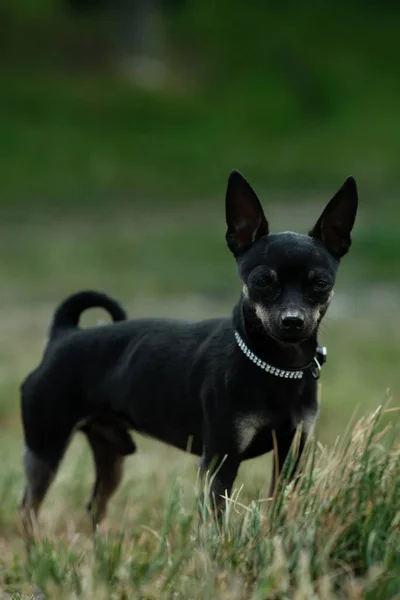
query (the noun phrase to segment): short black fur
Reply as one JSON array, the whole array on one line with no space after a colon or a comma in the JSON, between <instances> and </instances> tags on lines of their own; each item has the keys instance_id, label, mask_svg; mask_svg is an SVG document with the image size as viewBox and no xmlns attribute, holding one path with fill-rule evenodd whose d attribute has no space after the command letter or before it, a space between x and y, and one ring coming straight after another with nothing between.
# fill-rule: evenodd
<instances>
[{"instance_id":1,"label":"short black fur","mask_svg":"<svg viewBox=\"0 0 400 600\"><path fill-rule=\"evenodd\" d=\"M298 427L302 423L300 454L317 413L316 382L308 366L316 355L318 327L329 305L340 259L348 250L357 207L357 192L354 180L349 177L325 209L308 236L289 232L271 234L258 197L241 174L235 171L230 176L226 195L227 243L235 257L243 289L232 317L193 322L165 319L125 320L126 314L115 300L96 292L82 292L66 299L56 311L41 365L27 377L22 386L22 416L26 445L24 461L27 482L23 503L25 524L29 524L32 513L36 514L74 432L79 429L85 433L92 449L96 468L96 481L89 507L95 526L105 514L108 500L120 482L124 457L137 450L129 431L135 430L200 456L200 471L217 470L211 489L217 502L226 491L230 493L241 462L273 450L273 430L277 444L271 494ZM304 376L298 380L279 377L265 372L242 352L235 339L235 330L255 355L278 369L304 369ZM94 306L106 308L117 323L85 330L78 329L80 312Z\"/></svg>"}]
</instances>

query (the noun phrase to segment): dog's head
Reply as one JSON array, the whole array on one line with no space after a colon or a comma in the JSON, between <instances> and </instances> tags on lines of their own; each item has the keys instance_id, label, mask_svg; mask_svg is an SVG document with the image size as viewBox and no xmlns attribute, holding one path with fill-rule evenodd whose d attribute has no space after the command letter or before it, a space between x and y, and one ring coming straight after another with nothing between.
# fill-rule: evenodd
<instances>
[{"instance_id":1,"label":"dog's head","mask_svg":"<svg viewBox=\"0 0 400 600\"><path fill-rule=\"evenodd\" d=\"M227 244L237 261L239 275L243 285L244 302L248 304L267 333L277 341L285 343L298 343L309 338L317 331L319 324L327 309L333 294L333 288L340 260L349 250L351 243L350 234L354 224L357 208L357 190L355 180L349 176L341 188L327 205L317 222L308 235L289 232L270 234L268 223L256 194L242 175L235 170L229 177L226 195Z\"/></svg>"}]
</instances>

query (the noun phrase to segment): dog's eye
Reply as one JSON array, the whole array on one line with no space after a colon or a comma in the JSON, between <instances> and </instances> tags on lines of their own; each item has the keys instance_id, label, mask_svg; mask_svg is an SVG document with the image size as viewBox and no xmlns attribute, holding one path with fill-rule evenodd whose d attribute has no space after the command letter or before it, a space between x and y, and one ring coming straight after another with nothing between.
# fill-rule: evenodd
<instances>
[{"instance_id":1,"label":"dog's eye","mask_svg":"<svg viewBox=\"0 0 400 600\"><path fill-rule=\"evenodd\" d=\"M320 277L317 277L310 282L309 293L312 297L317 297L317 298L325 296L329 291L331 287L331 283L327 280Z\"/></svg>"},{"instance_id":2,"label":"dog's eye","mask_svg":"<svg viewBox=\"0 0 400 600\"><path fill-rule=\"evenodd\" d=\"M313 280L313 285L316 289L320 290L324 290L329 288L330 286L330 282L327 281L322 279L318 279L314 281Z\"/></svg>"},{"instance_id":3,"label":"dog's eye","mask_svg":"<svg viewBox=\"0 0 400 600\"><path fill-rule=\"evenodd\" d=\"M251 275L250 279L251 285L258 288L267 288L273 286L276 282L276 277L273 273L266 271L256 271Z\"/></svg>"},{"instance_id":4,"label":"dog's eye","mask_svg":"<svg viewBox=\"0 0 400 600\"><path fill-rule=\"evenodd\" d=\"M272 284L273 282L272 278L268 276L262 276L254 278L253 283L255 286L260 287L266 287Z\"/></svg>"}]
</instances>

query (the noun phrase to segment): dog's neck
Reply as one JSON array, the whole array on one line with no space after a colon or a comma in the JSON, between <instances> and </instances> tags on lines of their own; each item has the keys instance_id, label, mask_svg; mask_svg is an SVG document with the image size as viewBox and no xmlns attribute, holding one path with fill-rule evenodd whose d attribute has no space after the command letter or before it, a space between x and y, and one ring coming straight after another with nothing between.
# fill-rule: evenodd
<instances>
[{"instance_id":1,"label":"dog's neck","mask_svg":"<svg viewBox=\"0 0 400 600\"><path fill-rule=\"evenodd\" d=\"M316 333L310 338L302 342L289 344L281 343L270 336L265 330L251 305L242 297L234 308L233 315L233 322L234 328L238 331L242 338L252 351L260 358L273 366L283 369L300 369L311 363L316 353L317 345L317 338Z\"/></svg>"}]
</instances>

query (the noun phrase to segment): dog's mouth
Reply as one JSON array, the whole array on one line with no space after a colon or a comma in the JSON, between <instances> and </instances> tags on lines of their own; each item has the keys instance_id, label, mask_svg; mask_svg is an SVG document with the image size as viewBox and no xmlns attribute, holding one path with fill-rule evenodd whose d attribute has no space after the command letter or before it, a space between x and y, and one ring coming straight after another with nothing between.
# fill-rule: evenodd
<instances>
[{"instance_id":1,"label":"dog's mouth","mask_svg":"<svg viewBox=\"0 0 400 600\"><path fill-rule=\"evenodd\" d=\"M311 336L303 332L291 333L291 334L284 332L283 332L278 336L278 341L280 341L284 343L288 343L297 344L301 342L305 341Z\"/></svg>"},{"instance_id":2,"label":"dog's mouth","mask_svg":"<svg viewBox=\"0 0 400 600\"><path fill-rule=\"evenodd\" d=\"M312 336L313 331L308 328L303 328L299 330L288 331L280 328L271 328L264 325L266 331L276 342L286 344L298 344L304 342Z\"/></svg>"}]
</instances>

